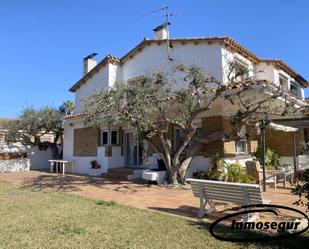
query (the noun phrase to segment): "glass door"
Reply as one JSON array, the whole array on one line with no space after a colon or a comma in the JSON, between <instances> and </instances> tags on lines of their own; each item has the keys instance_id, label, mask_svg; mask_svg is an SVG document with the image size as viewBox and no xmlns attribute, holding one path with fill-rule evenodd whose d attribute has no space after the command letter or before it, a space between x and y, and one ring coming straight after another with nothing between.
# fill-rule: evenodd
<instances>
[{"instance_id":1,"label":"glass door","mask_svg":"<svg viewBox=\"0 0 309 249\"><path fill-rule=\"evenodd\" d=\"M132 132L125 132L124 135L124 159L125 167L139 167L137 166L141 165L141 154L140 154L142 151L140 147L138 145L138 137ZM140 160L137 159L139 158Z\"/></svg>"},{"instance_id":2,"label":"glass door","mask_svg":"<svg viewBox=\"0 0 309 249\"><path fill-rule=\"evenodd\" d=\"M134 133L132 132L126 132L124 133L125 137L124 139L125 141L124 152L125 166L129 166L134 167L132 166L137 166L136 153L137 155L136 147L136 143L134 137Z\"/></svg>"}]
</instances>

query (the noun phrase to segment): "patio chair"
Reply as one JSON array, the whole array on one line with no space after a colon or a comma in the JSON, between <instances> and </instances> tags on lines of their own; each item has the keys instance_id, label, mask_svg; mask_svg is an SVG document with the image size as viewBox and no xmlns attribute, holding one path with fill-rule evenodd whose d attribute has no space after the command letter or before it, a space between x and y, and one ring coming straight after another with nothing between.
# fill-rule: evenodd
<instances>
[{"instance_id":1,"label":"patio chair","mask_svg":"<svg viewBox=\"0 0 309 249\"><path fill-rule=\"evenodd\" d=\"M260 167L260 165L258 161L246 161L246 169L248 174L252 176L256 184L258 184L261 186L263 182L263 171ZM277 175L278 171L276 170L266 170L266 184L270 184L274 185L274 189L276 190L277 184Z\"/></svg>"}]
</instances>

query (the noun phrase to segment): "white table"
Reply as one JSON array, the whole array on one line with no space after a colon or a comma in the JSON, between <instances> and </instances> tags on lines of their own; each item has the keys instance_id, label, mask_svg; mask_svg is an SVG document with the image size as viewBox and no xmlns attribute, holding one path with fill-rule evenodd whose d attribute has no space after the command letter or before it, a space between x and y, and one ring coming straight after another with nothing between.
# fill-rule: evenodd
<instances>
[{"instance_id":1,"label":"white table","mask_svg":"<svg viewBox=\"0 0 309 249\"><path fill-rule=\"evenodd\" d=\"M63 176L65 174L65 170L66 166L70 166L71 168L71 173L73 173L73 167L74 165L72 161L62 160L48 160L50 163L50 170L51 174L53 171L54 165L55 167L56 173L58 173L58 167L59 165L61 169L62 167L62 172Z\"/></svg>"}]
</instances>

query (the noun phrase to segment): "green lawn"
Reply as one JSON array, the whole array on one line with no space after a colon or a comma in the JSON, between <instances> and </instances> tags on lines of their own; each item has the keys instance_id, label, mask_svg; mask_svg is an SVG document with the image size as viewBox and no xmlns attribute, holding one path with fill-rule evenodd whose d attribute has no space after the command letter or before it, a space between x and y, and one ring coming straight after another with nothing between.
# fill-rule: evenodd
<instances>
[{"instance_id":1,"label":"green lawn","mask_svg":"<svg viewBox=\"0 0 309 249\"><path fill-rule=\"evenodd\" d=\"M271 244L236 244L218 241L210 235L205 224L191 221L181 218L122 205L111 202L97 201L72 195L60 193L50 190L39 190L32 188L21 189L11 184L0 182L0 248L41 248L125 248L171 248L175 249L183 248L274 248L278 241ZM281 241L280 245L289 248L293 246L306 248L305 243L309 244L309 238L304 236L291 240Z\"/></svg>"}]
</instances>

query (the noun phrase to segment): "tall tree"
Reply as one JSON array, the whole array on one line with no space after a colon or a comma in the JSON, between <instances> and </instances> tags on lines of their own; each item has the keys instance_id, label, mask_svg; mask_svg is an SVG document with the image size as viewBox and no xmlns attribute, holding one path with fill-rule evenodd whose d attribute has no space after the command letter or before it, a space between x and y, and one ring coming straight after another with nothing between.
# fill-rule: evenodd
<instances>
[{"instance_id":1,"label":"tall tree","mask_svg":"<svg viewBox=\"0 0 309 249\"><path fill-rule=\"evenodd\" d=\"M110 127L116 125L129 124L143 134L153 149L161 155L169 172L171 183L184 182L186 172L195 155L203 148L205 149L209 143L225 136L237 136L237 128L243 121L256 120L273 115L284 115L295 113L302 108L302 102L292 97L274 85L266 82L260 82L250 79L235 84L235 76L229 84L224 84L207 75L198 66L190 66L178 65L175 69L172 76L161 73L146 76L131 83L117 82L112 88L103 90L90 96L86 102L86 114L84 121L85 125L99 127L106 126ZM213 133L201 138L196 135L196 126L194 121L202 115L209 114L218 104L224 107L221 112L229 112L231 123L235 129L229 134ZM172 143L172 137L168 130L172 127L179 128L185 137L176 148ZM193 139L198 142L193 146L188 146ZM234 76L240 73L234 71ZM241 67L242 73L245 73Z\"/></svg>"},{"instance_id":2,"label":"tall tree","mask_svg":"<svg viewBox=\"0 0 309 249\"><path fill-rule=\"evenodd\" d=\"M64 116L70 112L74 107L74 103L72 107L73 102L65 101L59 109L54 108L50 107L44 107L37 110L32 107L25 108L21 113L17 119L9 122L5 125L6 130L6 142L10 143L19 142L25 145L31 145L36 146L42 144L41 138L45 135L50 133L50 134L54 135L54 141L48 144L53 150L54 157L59 157L57 148L58 147L54 145L60 140L60 144L64 143L63 142L63 122Z\"/></svg>"}]
</instances>

